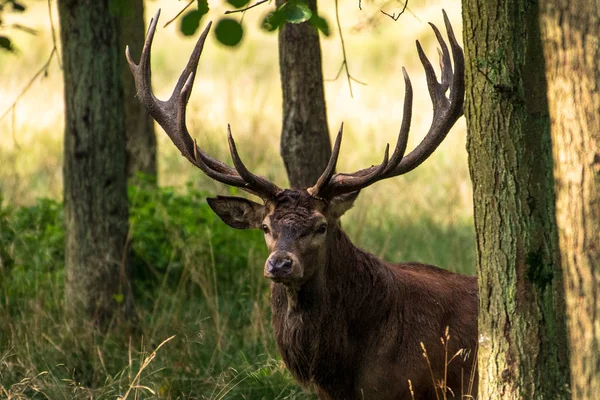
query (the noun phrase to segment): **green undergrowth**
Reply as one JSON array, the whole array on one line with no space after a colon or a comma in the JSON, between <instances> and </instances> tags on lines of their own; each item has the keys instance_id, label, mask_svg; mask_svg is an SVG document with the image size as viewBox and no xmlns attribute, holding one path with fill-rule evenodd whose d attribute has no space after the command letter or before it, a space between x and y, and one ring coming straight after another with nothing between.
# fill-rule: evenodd
<instances>
[{"instance_id":1,"label":"green undergrowth","mask_svg":"<svg viewBox=\"0 0 600 400\"><path fill-rule=\"evenodd\" d=\"M133 334L112 327L103 335L91 329L68 327L63 314L64 298L64 232L62 204L54 200L40 199L32 206L0 205L0 398L25 399L142 399L297 399L314 398L294 383L278 355L269 323L268 283L262 276L262 265L267 255L261 232L230 229L214 215L206 203L206 193L189 185L183 190L142 185L130 188L130 231L136 308L139 320ZM373 228L359 221L360 229L350 219L343 224L359 244L391 261L422 260L463 272L472 272L474 263L472 228L469 223L447 225L440 228L431 220L417 217L400 225L373 221Z\"/></svg>"}]
</instances>

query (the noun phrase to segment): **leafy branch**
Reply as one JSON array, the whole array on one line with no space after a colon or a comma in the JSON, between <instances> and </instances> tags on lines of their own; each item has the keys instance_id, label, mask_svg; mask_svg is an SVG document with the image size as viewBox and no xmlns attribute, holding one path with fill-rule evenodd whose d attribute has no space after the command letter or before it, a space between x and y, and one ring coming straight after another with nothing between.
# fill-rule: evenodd
<instances>
[{"instance_id":1,"label":"leafy branch","mask_svg":"<svg viewBox=\"0 0 600 400\"><path fill-rule=\"evenodd\" d=\"M261 0L259 1L258 1L254 4L250 6L243 8L235 10L228 10L223 13L225 14L231 14L240 12L244 12L262 4L268 2L272 0Z\"/></svg>"}]
</instances>

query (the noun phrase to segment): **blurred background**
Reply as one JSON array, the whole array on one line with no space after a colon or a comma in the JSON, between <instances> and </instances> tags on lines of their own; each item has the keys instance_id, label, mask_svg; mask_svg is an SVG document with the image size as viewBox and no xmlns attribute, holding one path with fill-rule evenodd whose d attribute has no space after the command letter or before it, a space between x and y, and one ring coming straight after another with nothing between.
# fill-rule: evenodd
<instances>
[{"instance_id":1,"label":"blurred background","mask_svg":"<svg viewBox=\"0 0 600 400\"><path fill-rule=\"evenodd\" d=\"M0 386L15 398L114 398L118 396L153 398L299 398L305 396L289 378L277 354L268 322L268 284L260 273L266 254L260 233L234 231L215 219L204 203L206 194L230 194L230 189L205 177L181 156L161 129L157 128L160 194L131 190L132 228L139 239L133 248L141 271L135 274L140 283L137 296L143 334L126 340L116 333L101 337L62 331L60 311L64 260L61 238L62 154L64 108L62 74L57 58L11 109L11 105L47 59L52 48L51 17L56 30L59 22L54 2L31 1L25 14L6 14L4 24L19 23L37 30L37 36L11 30L16 53L0 52L0 115L7 113L0 122L0 218L0 234L3 301L0 314ZM443 27L442 8L446 9L459 41L462 36L460 1L412 1L397 22L380 12L399 13L405 3L394 1L361 1L339 3L339 12L351 76L367 85L352 82L352 98L344 72L335 80L343 60L333 0L319 2L320 15L327 19L332 35L321 38L329 128L333 135L344 122L344 138L337 170L352 171L381 162L386 143L394 146L401 121L404 89L401 67L407 67L415 92L409 151L423 138L431 122L432 108L414 42L418 39L437 68L437 43L428 22ZM472 218L472 196L465 149L466 133L463 117L429 160L410 174L377 183L362 192L354 208L344 216L344 227L356 244L390 261L421 261L466 274L475 273L475 241ZM225 128L230 122L242 158L251 169L286 187L287 181L279 150L282 113L276 33L267 33L258 26L272 6L266 3L243 14L244 38L239 46L227 49L211 35L205 46L188 109L188 127L200 146L216 157L229 162ZM184 6L183 1L146 1L146 25L159 7L163 10L152 52L153 84L159 99L168 97L197 39L181 35L177 21L163 28ZM201 20L201 27L228 9L219 1L209 1L211 12ZM145 366L155 347L172 335L176 336Z\"/></svg>"}]
</instances>

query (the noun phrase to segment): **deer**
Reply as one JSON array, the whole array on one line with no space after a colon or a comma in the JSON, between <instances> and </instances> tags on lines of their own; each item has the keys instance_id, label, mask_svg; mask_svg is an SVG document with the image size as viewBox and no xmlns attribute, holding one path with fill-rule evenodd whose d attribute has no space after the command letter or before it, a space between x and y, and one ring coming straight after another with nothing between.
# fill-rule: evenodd
<instances>
[{"instance_id":1,"label":"deer","mask_svg":"<svg viewBox=\"0 0 600 400\"><path fill-rule=\"evenodd\" d=\"M342 137L343 123L338 133L326 168L313 187L282 189L264 177L252 173L242 161L228 124L228 141L233 167L212 157L200 148L186 127L186 109L198 64L211 23L206 27L197 42L170 98L166 102L156 98L151 87L150 53L160 10L151 21L139 63L134 62L127 47L126 57L134 77L138 97L184 157L210 178L242 190L261 199L260 203L242 197L220 196L207 199L208 205L228 225L237 229L261 229L270 254L264 265L264 276L271 280L271 321L277 346L285 365L297 382L315 391L319 399L343 400L434 399L444 390L444 398L477 398L476 362L478 298L477 278L454 273L432 266L414 262L397 264L384 261L354 245L342 229L340 219L353 205L360 191L376 182L408 173L420 165L434 152L463 113L464 91L464 54L455 37L447 15L443 12L450 50L436 25L429 23L438 41L441 73L440 82L420 43L416 41L417 52L424 69L433 108L432 124L423 140L405 156L412 115L412 85L406 70L402 68L405 85L402 121L395 149L390 157L387 144L382 163L350 173L335 173ZM448 326L453 339L448 341ZM472 386L464 396L468 383ZM463 357L469 351L472 358Z\"/></svg>"}]
</instances>

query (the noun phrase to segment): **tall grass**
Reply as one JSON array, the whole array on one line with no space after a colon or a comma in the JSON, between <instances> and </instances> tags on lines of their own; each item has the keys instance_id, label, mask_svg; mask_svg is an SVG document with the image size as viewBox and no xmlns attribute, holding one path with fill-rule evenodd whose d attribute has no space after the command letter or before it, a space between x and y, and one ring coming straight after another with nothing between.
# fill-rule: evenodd
<instances>
[{"instance_id":1,"label":"tall grass","mask_svg":"<svg viewBox=\"0 0 600 400\"><path fill-rule=\"evenodd\" d=\"M35 205L23 207L5 206L0 209L0 320L0 389L13 398L111 398L136 393L144 398L250 398L254 399L303 398L309 396L294 384L283 367L274 344L269 321L267 281L262 278L262 267L266 254L261 233L235 231L224 225L210 210L204 199L207 193L189 187L182 193L171 188L153 189L131 187L131 226L136 306L139 321L134 332L112 327L105 335L90 329L72 329L62 314L64 281L62 205L54 200L39 200ZM440 260L454 259L457 265L469 265L472 256L470 226L458 224L438 236L440 243L445 243L447 236L452 236L453 253L448 255L446 247L424 240L430 233L430 223L417 222L404 227L411 235L402 236L402 248L408 249L418 259L427 255ZM382 247L381 252L386 259L397 251L390 245ZM152 353L164 340L173 336L157 353Z\"/></svg>"},{"instance_id":2,"label":"tall grass","mask_svg":"<svg viewBox=\"0 0 600 400\"><path fill-rule=\"evenodd\" d=\"M37 83L0 125L0 239L0 398L96 399L113 398L295 399L312 398L292 382L279 357L269 327L268 284L260 271L267 253L260 233L231 230L213 215L205 201L206 194L228 194L232 190L213 182L191 167L158 128L160 189L132 188L130 193L135 295L139 321L136 331L125 332L115 328L102 335L92 330L71 331L63 317L64 260L61 191L63 109L61 71L54 62L47 77ZM412 10L395 23L378 11L384 7L388 12L401 3L363 2L363 12L354 4L344 3L341 10L351 72L368 86L353 86L355 97L351 99L345 79L325 83L331 132L344 120L346 130L338 169L350 171L379 162L386 142L394 142L401 118L403 85L399 67L406 65L416 89L411 147L425 135L431 116L431 107L412 40L419 39L434 61L435 38L425 22L432 21L441 26L441 1L410 5ZM430 160L409 175L376 184L362 193L354 209L344 218L344 226L356 244L390 261L421 261L465 273L473 273L475 264L470 185L466 163L464 124L461 120ZM222 49L211 39L205 47L188 113L188 125L201 146L220 159L228 160L224 125L230 121L243 158L252 169L284 186L287 180L278 154L281 108L278 74L276 37L255 29L266 8L244 16L247 36L238 50ZM24 21L41 32L36 38L17 33L12 36L21 51L16 55L0 54L0 113L8 107L51 50L46 3L32 3ZM175 25L157 32L153 52L154 84L159 94L166 98L194 42L179 35ZM342 61L338 36L322 40L325 77L334 77ZM149 16L161 5L164 21L176 13L181 3L163 0L146 3ZM443 3L459 32L460 2ZM322 13L333 23L331 3L321 2Z\"/></svg>"},{"instance_id":3,"label":"tall grass","mask_svg":"<svg viewBox=\"0 0 600 400\"><path fill-rule=\"evenodd\" d=\"M267 282L260 278L261 263L265 256L260 234L251 231L240 235L223 225L210 211L204 199L206 194L192 189L181 195L170 189L156 190L131 189L133 254L136 307L139 320L134 332L114 327L105 334L84 327L69 327L62 313L64 284L62 206L54 201L44 200L31 207L3 207L0 234L1 260L0 347L0 386L6 396L29 398L113 398L137 392L147 398L237 398L254 393L251 398L297 398L304 396L289 378L278 358L271 336L267 312ZM173 336L156 354L152 353L164 340Z\"/></svg>"}]
</instances>

